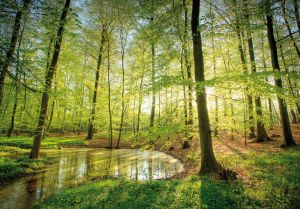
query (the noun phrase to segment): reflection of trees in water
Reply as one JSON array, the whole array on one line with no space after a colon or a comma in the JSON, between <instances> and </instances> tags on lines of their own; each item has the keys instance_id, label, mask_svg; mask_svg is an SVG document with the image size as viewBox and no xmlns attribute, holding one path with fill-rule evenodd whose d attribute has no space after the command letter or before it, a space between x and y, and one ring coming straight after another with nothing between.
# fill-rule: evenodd
<instances>
[{"instance_id":1,"label":"reflection of trees in water","mask_svg":"<svg viewBox=\"0 0 300 209\"><path fill-rule=\"evenodd\" d=\"M29 178L26 182L26 188L27 198L26 203L23 204L26 204L30 209L30 207L34 201L38 198L36 195L37 189L38 175L36 175L31 178Z\"/></svg>"}]
</instances>

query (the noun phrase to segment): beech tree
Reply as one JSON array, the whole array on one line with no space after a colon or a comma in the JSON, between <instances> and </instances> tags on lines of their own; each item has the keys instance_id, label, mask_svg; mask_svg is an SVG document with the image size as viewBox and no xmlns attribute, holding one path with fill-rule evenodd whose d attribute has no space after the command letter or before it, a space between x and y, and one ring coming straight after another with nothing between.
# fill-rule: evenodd
<instances>
[{"instance_id":1,"label":"beech tree","mask_svg":"<svg viewBox=\"0 0 300 209\"><path fill-rule=\"evenodd\" d=\"M63 35L65 27L67 17L70 6L71 0L66 0L60 20L60 24L57 33L52 60L47 71L45 79L44 90L42 97L41 106L39 116L38 123L35 135L32 149L30 155L30 159L34 159L38 158L39 154L40 147L41 141L43 137L45 129L45 121L48 109L49 96L49 92L51 89L53 79L56 69L59 56L62 42Z\"/></svg>"},{"instance_id":2,"label":"beech tree","mask_svg":"<svg viewBox=\"0 0 300 209\"><path fill-rule=\"evenodd\" d=\"M216 173L220 173L222 168L217 161L214 155L211 137L210 123L208 114L206 97L205 88L200 88L198 87L196 91L196 96L198 116L199 132L200 139L201 157L201 164L200 173L203 174ZM191 30L192 28L193 46L194 61L195 71L195 82L201 82L205 81L204 70L204 61L202 49L202 45L201 34L199 30L199 20L200 4L200 0L193 0L192 7Z\"/></svg>"}]
</instances>

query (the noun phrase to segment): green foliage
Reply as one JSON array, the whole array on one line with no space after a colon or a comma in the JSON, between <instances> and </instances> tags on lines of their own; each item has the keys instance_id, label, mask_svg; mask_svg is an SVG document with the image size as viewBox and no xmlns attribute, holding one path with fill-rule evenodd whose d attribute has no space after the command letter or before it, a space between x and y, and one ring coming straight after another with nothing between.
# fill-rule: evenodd
<instances>
[{"instance_id":1,"label":"green foliage","mask_svg":"<svg viewBox=\"0 0 300 209\"><path fill-rule=\"evenodd\" d=\"M13 178L17 177L25 173L23 168L19 167L17 166L19 165L12 160L8 158L2 158L1 156L0 161L0 177L1 181L2 181Z\"/></svg>"}]
</instances>

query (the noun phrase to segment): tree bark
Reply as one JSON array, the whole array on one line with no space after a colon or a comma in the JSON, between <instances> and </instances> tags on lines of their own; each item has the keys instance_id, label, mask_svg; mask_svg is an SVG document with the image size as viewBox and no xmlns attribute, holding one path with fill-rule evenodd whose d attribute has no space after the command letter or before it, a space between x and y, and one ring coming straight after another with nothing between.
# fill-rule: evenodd
<instances>
[{"instance_id":1,"label":"tree bark","mask_svg":"<svg viewBox=\"0 0 300 209\"><path fill-rule=\"evenodd\" d=\"M66 20L70 6L71 0L66 0L64 8L60 19L60 23L56 38L52 60L48 70L46 74L45 81L44 90L41 103L40 111L37 128L36 130L36 134L34 138L33 146L30 155L30 159L34 159L38 158L39 154L40 146L42 138L44 133L45 125L45 121L48 108L49 96L49 92L51 89L53 77L55 73L58 60L60 52L62 41L64 31L64 27L66 23Z\"/></svg>"},{"instance_id":2,"label":"tree bark","mask_svg":"<svg viewBox=\"0 0 300 209\"><path fill-rule=\"evenodd\" d=\"M127 38L127 34L124 39L123 30L121 27L120 32L121 47L121 51L122 73L122 85L121 106L122 106L121 111L121 119L119 129L119 133L117 143L116 149L117 148L118 150L119 146L121 137L123 126L124 121L125 105L124 95L125 93L125 69L124 65L125 49Z\"/></svg>"},{"instance_id":3,"label":"tree bark","mask_svg":"<svg viewBox=\"0 0 300 209\"><path fill-rule=\"evenodd\" d=\"M101 44L99 50L98 58L97 62L97 66L95 76L94 90L92 103L92 107L91 114L88 126L88 133L86 139L90 139L89 140L93 138L94 130L94 126L96 111L97 97L99 82L100 75L100 71L102 60L104 46L106 39L106 24L103 24L102 32L101 37Z\"/></svg>"},{"instance_id":4,"label":"tree bark","mask_svg":"<svg viewBox=\"0 0 300 209\"><path fill-rule=\"evenodd\" d=\"M11 124L9 128L7 133L7 137L12 137L14 131L15 125L15 120L17 111L18 101L18 96L19 86L17 82L16 84L16 88L15 97L12 114L11 120ZM20 52L23 36L25 28L26 23L26 19L25 19L22 30L21 29L20 37L17 50L17 55L16 71L16 75L15 75L18 80L19 72L20 56Z\"/></svg>"},{"instance_id":5,"label":"tree bark","mask_svg":"<svg viewBox=\"0 0 300 209\"><path fill-rule=\"evenodd\" d=\"M197 88L196 94L196 98L198 114L198 122L200 139L201 159L201 163L200 174L204 174L219 173L221 172L221 167L218 163L214 155L211 137L211 133L208 113L207 106L205 88L199 89ZM204 63L203 56L201 35L199 29L198 31L199 25L199 20L200 0L193 0L192 7L192 14L191 23L193 43L194 64L195 68L195 82L201 82L205 80L204 73Z\"/></svg>"},{"instance_id":6,"label":"tree bark","mask_svg":"<svg viewBox=\"0 0 300 209\"><path fill-rule=\"evenodd\" d=\"M7 72L12 62L14 53L15 53L15 50L19 36L21 25L21 21L23 17L23 16L28 10L31 0L24 0L24 3L21 9L16 13L15 20L12 32L12 35L9 48L6 54L6 55L5 59L3 63L3 67L0 73L0 107L1 107L3 96L3 92L5 79L7 74Z\"/></svg>"},{"instance_id":7,"label":"tree bark","mask_svg":"<svg viewBox=\"0 0 300 209\"><path fill-rule=\"evenodd\" d=\"M187 79L191 82L193 81L192 77L191 68L191 64L189 60L188 40L188 10L186 2L186 0L183 0L184 18L184 25L183 44L183 48L184 62L186 69L187 75ZM192 88L192 84L189 84L188 87L188 118L187 122L188 128L189 129L188 132L191 131L193 123L193 101ZM185 140L183 144L183 148L189 148L190 146L189 142L191 141L193 137L191 134L187 134L187 140Z\"/></svg>"},{"instance_id":8,"label":"tree bark","mask_svg":"<svg viewBox=\"0 0 300 209\"><path fill-rule=\"evenodd\" d=\"M271 5L270 0L266 0L265 4L266 8L266 13L267 27L267 32L270 50L272 62L273 71L275 72L279 72L280 71L280 67L279 65L277 48L274 34L273 25L273 17L271 13ZM282 129L283 129L283 136L284 142L283 146L292 146L296 144L294 141L291 130L287 107L285 100L277 95L278 99L280 113ZM278 88L282 88L282 82L281 77L279 77L275 79L275 84Z\"/></svg>"},{"instance_id":9,"label":"tree bark","mask_svg":"<svg viewBox=\"0 0 300 209\"><path fill-rule=\"evenodd\" d=\"M156 97L154 88L155 76L155 47L153 43L151 45L152 64L152 76L151 78L153 91L152 89L152 102L151 106L150 121L150 127L151 129L154 125L155 113L155 109Z\"/></svg>"},{"instance_id":10,"label":"tree bark","mask_svg":"<svg viewBox=\"0 0 300 209\"><path fill-rule=\"evenodd\" d=\"M113 147L113 134L112 119L111 102L111 91L110 74L110 40L108 40L107 53L107 73L108 91L108 102L109 120L109 146L108 146L111 150Z\"/></svg>"}]
</instances>

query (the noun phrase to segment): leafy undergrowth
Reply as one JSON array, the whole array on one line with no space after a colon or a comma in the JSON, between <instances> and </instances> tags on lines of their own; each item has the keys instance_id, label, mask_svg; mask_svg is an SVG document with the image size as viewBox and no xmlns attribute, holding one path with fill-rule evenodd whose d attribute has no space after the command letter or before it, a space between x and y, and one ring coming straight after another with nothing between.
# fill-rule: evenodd
<instances>
[{"instance_id":1,"label":"leafy undergrowth","mask_svg":"<svg viewBox=\"0 0 300 209\"><path fill-rule=\"evenodd\" d=\"M69 138L62 138L52 137L48 137L44 139L43 139L41 143L41 148L56 148L60 146L82 146L86 144L87 143L86 140L81 139ZM31 148L33 143L33 137L25 136L16 136L11 138L5 137L1 137L0 140L0 145L11 146L13 146L23 148Z\"/></svg>"},{"instance_id":2,"label":"leafy undergrowth","mask_svg":"<svg viewBox=\"0 0 300 209\"><path fill-rule=\"evenodd\" d=\"M39 170L45 167L51 160L51 158L43 156L40 159L34 160L28 158L29 152L29 150L11 146L4 146L0 145L0 182L5 182L12 179L22 176L30 174Z\"/></svg>"},{"instance_id":3,"label":"leafy undergrowth","mask_svg":"<svg viewBox=\"0 0 300 209\"><path fill-rule=\"evenodd\" d=\"M242 177L235 181L224 181L211 179L207 177L190 176L185 179L176 179L140 182L121 180L104 180L96 182L92 182L82 186L69 189L56 194L42 202L36 204L34 208L142 208L279 208L300 208L300 149L292 149L290 150L285 150L275 153L262 154L257 156L250 154L242 157L237 155L224 155L220 160L232 169L240 170Z\"/></svg>"}]
</instances>

